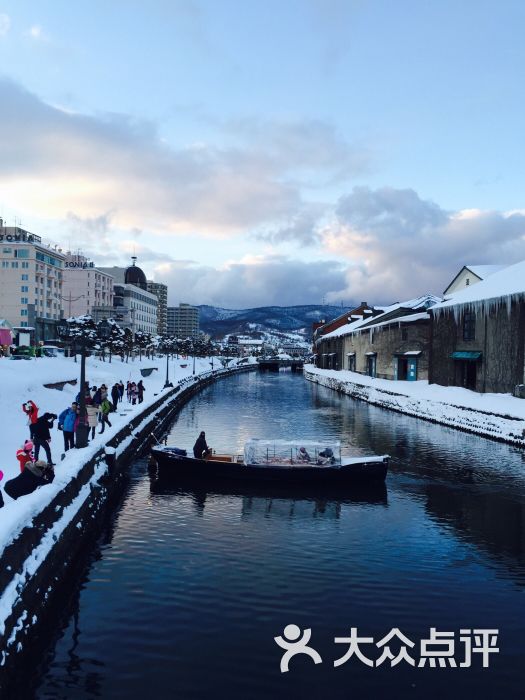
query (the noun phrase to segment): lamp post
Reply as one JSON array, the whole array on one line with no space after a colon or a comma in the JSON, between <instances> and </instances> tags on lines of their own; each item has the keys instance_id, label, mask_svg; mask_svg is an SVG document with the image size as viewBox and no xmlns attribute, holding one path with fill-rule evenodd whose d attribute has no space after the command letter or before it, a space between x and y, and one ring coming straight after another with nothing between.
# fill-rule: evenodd
<instances>
[{"instance_id":1,"label":"lamp post","mask_svg":"<svg viewBox=\"0 0 525 700\"><path fill-rule=\"evenodd\" d=\"M193 347L193 370L192 374L195 375L195 347Z\"/></svg>"},{"instance_id":2,"label":"lamp post","mask_svg":"<svg viewBox=\"0 0 525 700\"><path fill-rule=\"evenodd\" d=\"M169 381L169 349L166 344L165 349L166 347L166 378L165 382L164 389L171 387L171 385Z\"/></svg>"},{"instance_id":3,"label":"lamp post","mask_svg":"<svg viewBox=\"0 0 525 700\"><path fill-rule=\"evenodd\" d=\"M86 339L84 335L80 335L78 339L81 351L81 358L79 402L79 422L76 433L76 448L83 448L87 446L88 442L89 427L87 424L87 415L85 399L85 355ZM70 339L71 337L69 325L65 319L61 319L57 325L57 332L60 339Z\"/></svg>"}]
</instances>

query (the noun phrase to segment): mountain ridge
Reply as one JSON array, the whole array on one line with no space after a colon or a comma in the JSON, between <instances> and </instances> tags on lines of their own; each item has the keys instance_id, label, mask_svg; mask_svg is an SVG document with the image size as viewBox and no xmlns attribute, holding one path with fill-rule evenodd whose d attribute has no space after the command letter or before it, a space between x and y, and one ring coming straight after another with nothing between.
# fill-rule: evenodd
<instances>
[{"instance_id":1,"label":"mountain ridge","mask_svg":"<svg viewBox=\"0 0 525 700\"><path fill-rule=\"evenodd\" d=\"M323 319L328 321L344 313L346 307L330 305L315 305L273 306L254 307L246 309L227 309L210 305L199 305L201 330L215 338L231 334L248 334L252 335L270 331L299 333L306 338L310 338L312 334L312 324Z\"/></svg>"}]
</instances>

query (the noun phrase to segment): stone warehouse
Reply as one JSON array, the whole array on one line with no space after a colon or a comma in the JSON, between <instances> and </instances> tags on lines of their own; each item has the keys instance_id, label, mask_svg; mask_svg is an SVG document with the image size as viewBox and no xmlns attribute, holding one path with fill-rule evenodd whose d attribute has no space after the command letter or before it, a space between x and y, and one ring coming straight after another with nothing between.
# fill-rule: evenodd
<instances>
[{"instance_id":1,"label":"stone warehouse","mask_svg":"<svg viewBox=\"0 0 525 700\"><path fill-rule=\"evenodd\" d=\"M525 398L525 261L496 272L474 286L463 289L432 308L431 361L430 382L445 385L455 385L482 392L512 393Z\"/></svg>"}]
</instances>

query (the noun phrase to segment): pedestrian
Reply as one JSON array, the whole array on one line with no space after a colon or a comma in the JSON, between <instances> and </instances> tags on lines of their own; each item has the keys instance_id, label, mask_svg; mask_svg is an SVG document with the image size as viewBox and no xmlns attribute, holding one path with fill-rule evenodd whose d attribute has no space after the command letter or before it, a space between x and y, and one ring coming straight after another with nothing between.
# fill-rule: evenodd
<instances>
[{"instance_id":1,"label":"pedestrian","mask_svg":"<svg viewBox=\"0 0 525 700\"><path fill-rule=\"evenodd\" d=\"M93 399L93 403L97 408L101 406L102 400L102 387L98 388L94 387Z\"/></svg>"},{"instance_id":2,"label":"pedestrian","mask_svg":"<svg viewBox=\"0 0 525 700\"><path fill-rule=\"evenodd\" d=\"M123 383L121 379L119 383L118 382L119 394L119 402L122 402L125 388Z\"/></svg>"},{"instance_id":3,"label":"pedestrian","mask_svg":"<svg viewBox=\"0 0 525 700\"><path fill-rule=\"evenodd\" d=\"M84 391L85 395L89 395L90 393L89 381L85 381L84 386ZM80 405L81 391L79 391L76 396L75 399L77 405Z\"/></svg>"},{"instance_id":4,"label":"pedestrian","mask_svg":"<svg viewBox=\"0 0 525 700\"><path fill-rule=\"evenodd\" d=\"M131 399L132 405L136 405L137 398L138 394L137 386L135 382L132 382L130 391L131 393Z\"/></svg>"},{"instance_id":5,"label":"pedestrian","mask_svg":"<svg viewBox=\"0 0 525 700\"><path fill-rule=\"evenodd\" d=\"M202 431L199 436L193 448L194 457L197 459L205 459L213 451L208 446L206 440L204 431Z\"/></svg>"},{"instance_id":6,"label":"pedestrian","mask_svg":"<svg viewBox=\"0 0 525 700\"><path fill-rule=\"evenodd\" d=\"M116 408L117 405L119 400L119 386L116 382L112 387L111 392L111 399L114 407Z\"/></svg>"},{"instance_id":7,"label":"pedestrian","mask_svg":"<svg viewBox=\"0 0 525 700\"><path fill-rule=\"evenodd\" d=\"M92 397L86 397L86 402L87 420L88 426L91 430L91 440L93 440L95 436L96 429L98 422L98 408L94 405Z\"/></svg>"},{"instance_id":8,"label":"pedestrian","mask_svg":"<svg viewBox=\"0 0 525 700\"><path fill-rule=\"evenodd\" d=\"M25 469L16 477L6 482L4 490L11 498L15 499L33 492L38 487L52 482L54 478L54 472L51 466L43 461L37 461L35 462L28 462Z\"/></svg>"},{"instance_id":9,"label":"pedestrian","mask_svg":"<svg viewBox=\"0 0 525 700\"><path fill-rule=\"evenodd\" d=\"M40 448L43 448L46 454L47 460L50 465L54 466L51 455L50 445L51 439L50 430L53 426L53 422L57 417L57 415L52 413L46 412L39 418L35 424L33 432L34 436L33 440L35 449L35 460L38 461L38 459Z\"/></svg>"},{"instance_id":10,"label":"pedestrian","mask_svg":"<svg viewBox=\"0 0 525 700\"><path fill-rule=\"evenodd\" d=\"M63 431L64 443L64 448L66 452L71 448L74 448L74 438L76 429L79 421L78 404L74 401L71 406L64 410L60 415L58 419L58 429Z\"/></svg>"},{"instance_id":11,"label":"pedestrian","mask_svg":"<svg viewBox=\"0 0 525 700\"><path fill-rule=\"evenodd\" d=\"M34 446L32 440L25 440L24 446L16 451L16 457L19 462L21 472L23 471L27 463L35 461L34 459L33 448Z\"/></svg>"},{"instance_id":12,"label":"pedestrian","mask_svg":"<svg viewBox=\"0 0 525 700\"><path fill-rule=\"evenodd\" d=\"M145 388L141 379L138 383L137 388L138 402L139 404L143 402L143 396L145 389Z\"/></svg>"},{"instance_id":13,"label":"pedestrian","mask_svg":"<svg viewBox=\"0 0 525 700\"><path fill-rule=\"evenodd\" d=\"M28 422L30 433L30 438L33 439L33 434L34 426L38 418L38 408L35 403L31 399L24 404L22 404L22 409L28 417Z\"/></svg>"},{"instance_id":14,"label":"pedestrian","mask_svg":"<svg viewBox=\"0 0 525 700\"><path fill-rule=\"evenodd\" d=\"M107 398L105 398L102 403L100 407L101 413L101 429L99 433L101 435L104 431L106 423L111 428L111 424L108 417L112 407L111 404Z\"/></svg>"},{"instance_id":15,"label":"pedestrian","mask_svg":"<svg viewBox=\"0 0 525 700\"><path fill-rule=\"evenodd\" d=\"M2 493L0 490L0 507L1 509L4 505L4 502ZM3 478L3 473L0 469L0 482Z\"/></svg>"},{"instance_id":16,"label":"pedestrian","mask_svg":"<svg viewBox=\"0 0 525 700\"><path fill-rule=\"evenodd\" d=\"M132 399L132 384L130 380L128 380L126 388L128 403L131 403Z\"/></svg>"},{"instance_id":17,"label":"pedestrian","mask_svg":"<svg viewBox=\"0 0 525 700\"><path fill-rule=\"evenodd\" d=\"M106 385L104 384L102 384L100 388L101 394L101 404L108 396L108 390Z\"/></svg>"}]
</instances>

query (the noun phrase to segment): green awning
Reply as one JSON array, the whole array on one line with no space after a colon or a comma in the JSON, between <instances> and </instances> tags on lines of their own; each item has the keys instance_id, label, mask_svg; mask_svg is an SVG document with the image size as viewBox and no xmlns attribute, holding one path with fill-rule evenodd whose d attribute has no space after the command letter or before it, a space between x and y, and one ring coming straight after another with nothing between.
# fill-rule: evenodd
<instances>
[{"instance_id":1,"label":"green awning","mask_svg":"<svg viewBox=\"0 0 525 700\"><path fill-rule=\"evenodd\" d=\"M451 358L457 360L464 360L471 361L480 360L482 353L479 351L458 351L452 353Z\"/></svg>"}]
</instances>

